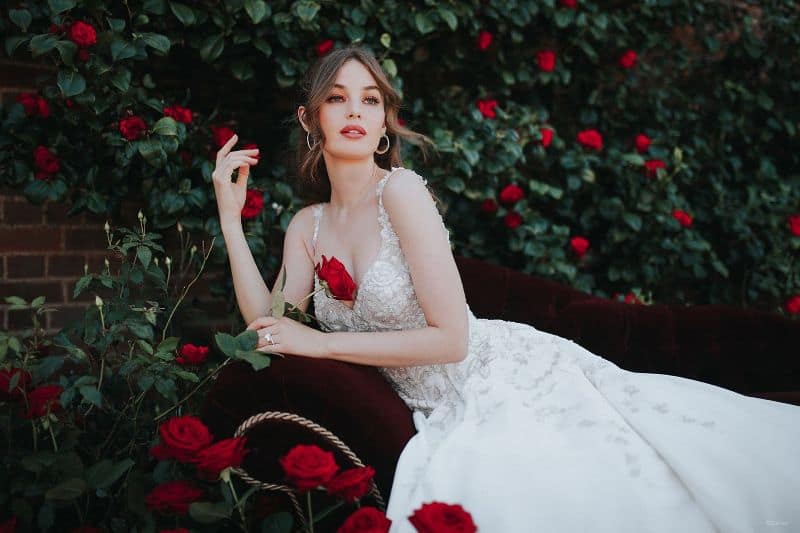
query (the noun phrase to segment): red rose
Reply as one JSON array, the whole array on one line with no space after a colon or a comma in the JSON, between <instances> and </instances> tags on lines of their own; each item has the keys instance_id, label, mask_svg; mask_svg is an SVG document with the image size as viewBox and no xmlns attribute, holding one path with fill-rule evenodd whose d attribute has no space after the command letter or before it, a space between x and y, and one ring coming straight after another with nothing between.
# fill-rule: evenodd
<instances>
[{"instance_id":1,"label":"red rose","mask_svg":"<svg viewBox=\"0 0 800 533\"><path fill-rule=\"evenodd\" d=\"M634 293L630 292L625 295L624 300L625 304L641 304L643 303Z\"/></svg>"},{"instance_id":2,"label":"red rose","mask_svg":"<svg viewBox=\"0 0 800 533\"><path fill-rule=\"evenodd\" d=\"M170 512L178 514L187 514L189 505L203 497L204 493L202 489L187 481L181 480L164 483L155 487L145 498L145 502L148 508L152 511Z\"/></svg>"},{"instance_id":3,"label":"red rose","mask_svg":"<svg viewBox=\"0 0 800 533\"><path fill-rule=\"evenodd\" d=\"M460 504L448 504L440 502L425 503L411 515L408 519L419 533L473 533L477 531L477 527L474 522L471 515Z\"/></svg>"},{"instance_id":4,"label":"red rose","mask_svg":"<svg viewBox=\"0 0 800 533\"><path fill-rule=\"evenodd\" d=\"M579 132L577 136L577 141L584 147L597 151L601 151L603 147L603 142L602 135L595 129L587 129Z\"/></svg>"},{"instance_id":5,"label":"red rose","mask_svg":"<svg viewBox=\"0 0 800 533\"><path fill-rule=\"evenodd\" d=\"M368 506L363 506L349 516L337 530L336 533L388 533L392 522L386 517L385 513L374 507Z\"/></svg>"},{"instance_id":6,"label":"red rose","mask_svg":"<svg viewBox=\"0 0 800 533\"><path fill-rule=\"evenodd\" d=\"M50 116L50 108L48 103L43 97L39 96L37 100L37 107L38 113L41 117L46 118Z\"/></svg>"},{"instance_id":7,"label":"red rose","mask_svg":"<svg viewBox=\"0 0 800 533\"><path fill-rule=\"evenodd\" d=\"M30 117L39 114L40 105L39 101L45 101L40 97L33 93L25 92L17 94L16 101L22 105L25 111L26 116Z\"/></svg>"},{"instance_id":8,"label":"red rose","mask_svg":"<svg viewBox=\"0 0 800 533\"><path fill-rule=\"evenodd\" d=\"M546 148L551 144L553 137L554 132L551 128L543 127L539 129L541 136L540 144Z\"/></svg>"},{"instance_id":9,"label":"red rose","mask_svg":"<svg viewBox=\"0 0 800 533\"><path fill-rule=\"evenodd\" d=\"M264 205L263 192L249 188L246 192L246 196L245 203L241 212L242 219L251 219L257 216L262 210Z\"/></svg>"},{"instance_id":10,"label":"red rose","mask_svg":"<svg viewBox=\"0 0 800 533\"><path fill-rule=\"evenodd\" d=\"M320 57L325 55L332 49L334 45L334 41L331 39L327 39L317 44L315 48L317 56Z\"/></svg>"},{"instance_id":11,"label":"red rose","mask_svg":"<svg viewBox=\"0 0 800 533\"><path fill-rule=\"evenodd\" d=\"M800 313L800 294L796 294L787 299L784 306L786 311L791 314L796 314Z\"/></svg>"},{"instance_id":12,"label":"red rose","mask_svg":"<svg viewBox=\"0 0 800 533\"><path fill-rule=\"evenodd\" d=\"M22 393L27 389L31 381L31 374L19 368L12 368L10 369L4 369L0 370L0 397L7 398L18 398L22 397ZM10 390L12 378L17 375L15 386Z\"/></svg>"},{"instance_id":13,"label":"red rose","mask_svg":"<svg viewBox=\"0 0 800 533\"><path fill-rule=\"evenodd\" d=\"M555 53L551 50L546 50L537 52L537 57L538 65L541 70L545 72L549 72L554 70L556 59Z\"/></svg>"},{"instance_id":14,"label":"red rose","mask_svg":"<svg viewBox=\"0 0 800 533\"><path fill-rule=\"evenodd\" d=\"M651 143L651 139L643 134L637 134L635 138L635 145L636 149L639 153L643 153L647 151Z\"/></svg>"},{"instance_id":15,"label":"red rose","mask_svg":"<svg viewBox=\"0 0 800 533\"><path fill-rule=\"evenodd\" d=\"M83 62L87 62L90 58L90 54L87 49L82 48L78 50L77 55L78 59Z\"/></svg>"},{"instance_id":16,"label":"red rose","mask_svg":"<svg viewBox=\"0 0 800 533\"><path fill-rule=\"evenodd\" d=\"M15 533L16 529L17 516L11 516L13 517L0 525L0 533Z\"/></svg>"},{"instance_id":17,"label":"red rose","mask_svg":"<svg viewBox=\"0 0 800 533\"><path fill-rule=\"evenodd\" d=\"M689 214L684 211L678 209L674 209L672 215L683 227L692 227L692 218Z\"/></svg>"},{"instance_id":18,"label":"red rose","mask_svg":"<svg viewBox=\"0 0 800 533\"><path fill-rule=\"evenodd\" d=\"M504 187L499 194L499 198L502 203L513 205L524 197L524 191L517 185L512 183Z\"/></svg>"},{"instance_id":19,"label":"red rose","mask_svg":"<svg viewBox=\"0 0 800 533\"><path fill-rule=\"evenodd\" d=\"M657 168L665 168L665 163L661 160L657 159L645 160L644 166L646 173L647 177L653 178L657 176Z\"/></svg>"},{"instance_id":20,"label":"red rose","mask_svg":"<svg viewBox=\"0 0 800 533\"><path fill-rule=\"evenodd\" d=\"M179 122L186 124L191 123L193 116L191 110L176 104L170 107L165 107L163 110L164 115L172 118Z\"/></svg>"},{"instance_id":21,"label":"red rose","mask_svg":"<svg viewBox=\"0 0 800 533\"><path fill-rule=\"evenodd\" d=\"M180 355L174 360L179 364L186 366L187 365L198 365L203 363L207 358L209 350L209 347L203 346L197 346L191 343L187 343L182 345L179 351Z\"/></svg>"},{"instance_id":22,"label":"red rose","mask_svg":"<svg viewBox=\"0 0 800 533\"><path fill-rule=\"evenodd\" d=\"M188 463L194 460L198 452L210 445L213 441L213 437L206 426L199 418L189 415L173 417L162 423L158 429L161 439L161 443L150 450L151 455L159 459L175 459L181 462Z\"/></svg>"},{"instance_id":23,"label":"red rose","mask_svg":"<svg viewBox=\"0 0 800 533\"><path fill-rule=\"evenodd\" d=\"M498 205L495 200L491 198L487 198L481 203L480 207L480 211L486 213L493 214L498 211Z\"/></svg>"},{"instance_id":24,"label":"red rose","mask_svg":"<svg viewBox=\"0 0 800 533\"><path fill-rule=\"evenodd\" d=\"M789 215L787 218L788 226L791 233L795 236L800 236L800 213Z\"/></svg>"},{"instance_id":25,"label":"red rose","mask_svg":"<svg viewBox=\"0 0 800 533\"><path fill-rule=\"evenodd\" d=\"M498 104L496 100L492 99L479 99L477 102L477 106L481 113L485 118L496 118L496 114L495 109Z\"/></svg>"},{"instance_id":26,"label":"red rose","mask_svg":"<svg viewBox=\"0 0 800 533\"><path fill-rule=\"evenodd\" d=\"M70 27L68 31L68 38L81 48L86 48L95 44L96 44L96 31L91 25L81 21L75 21Z\"/></svg>"},{"instance_id":27,"label":"red rose","mask_svg":"<svg viewBox=\"0 0 800 533\"><path fill-rule=\"evenodd\" d=\"M583 237L579 236L575 236L570 240L570 244L574 252L582 259L589 247L589 241Z\"/></svg>"},{"instance_id":28,"label":"red rose","mask_svg":"<svg viewBox=\"0 0 800 533\"><path fill-rule=\"evenodd\" d=\"M633 50L627 50L620 56L619 61L619 65L627 69L631 68L636 65L637 57L637 53Z\"/></svg>"},{"instance_id":29,"label":"red rose","mask_svg":"<svg viewBox=\"0 0 800 533\"><path fill-rule=\"evenodd\" d=\"M510 229L514 229L521 225L522 221L522 216L518 213L513 211L509 211L504 218L504 224Z\"/></svg>"},{"instance_id":30,"label":"red rose","mask_svg":"<svg viewBox=\"0 0 800 533\"><path fill-rule=\"evenodd\" d=\"M347 501L352 502L363 497L370 489L372 480L375 474L375 470L370 466L365 466L346 470L341 472L329 481L325 486L329 494Z\"/></svg>"},{"instance_id":31,"label":"red rose","mask_svg":"<svg viewBox=\"0 0 800 533\"><path fill-rule=\"evenodd\" d=\"M259 149L258 145L254 143L249 143L244 145L242 149L245 150L255 149ZM260 150L259 153L255 154L256 155L250 156L260 161Z\"/></svg>"},{"instance_id":32,"label":"red rose","mask_svg":"<svg viewBox=\"0 0 800 533\"><path fill-rule=\"evenodd\" d=\"M577 7L577 0L560 0L561 7L562 6L571 9L576 9Z\"/></svg>"},{"instance_id":33,"label":"red rose","mask_svg":"<svg viewBox=\"0 0 800 533\"><path fill-rule=\"evenodd\" d=\"M234 134L233 130L228 127L224 126L216 126L212 125L211 127L213 140L217 148L220 148L225 145L228 141Z\"/></svg>"},{"instance_id":34,"label":"red rose","mask_svg":"<svg viewBox=\"0 0 800 533\"><path fill-rule=\"evenodd\" d=\"M63 27L60 25L52 24L51 22L51 24L48 31L52 34L59 34L64 32Z\"/></svg>"},{"instance_id":35,"label":"red rose","mask_svg":"<svg viewBox=\"0 0 800 533\"><path fill-rule=\"evenodd\" d=\"M73 103L71 99L67 99L66 98L65 103L68 108L72 108L74 104Z\"/></svg>"},{"instance_id":36,"label":"red rose","mask_svg":"<svg viewBox=\"0 0 800 533\"><path fill-rule=\"evenodd\" d=\"M43 179L49 177L60 170L60 162L57 156L50 151L47 147L40 145L34 149L34 162L37 169L36 176L37 179Z\"/></svg>"},{"instance_id":37,"label":"red rose","mask_svg":"<svg viewBox=\"0 0 800 533\"><path fill-rule=\"evenodd\" d=\"M319 278L327 284L328 290L335 299L349 301L354 299L354 293L356 286L354 281L344 266L337 258L333 257L329 260L322 254L322 264L318 263L315 266L315 270Z\"/></svg>"},{"instance_id":38,"label":"red rose","mask_svg":"<svg viewBox=\"0 0 800 533\"><path fill-rule=\"evenodd\" d=\"M249 450L245 450L246 437L239 437L224 439L198 452L194 460L197 464L197 468L206 478L218 479L220 472L229 467L238 467Z\"/></svg>"},{"instance_id":39,"label":"red rose","mask_svg":"<svg viewBox=\"0 0 800 533\"><path fill-rule=\"evenodd\" d=\"M147 127L143 119L136 115L120 119L118 127L120 132L127 140L132 141L138 139L146 131Z\"/></svg>"},{"instance_id":40,"label":"red rose","mask_svg":"<svg viewBox=\"0 0 800 533\"><path fill-rule=\"evenodd\" d=\"M483 29L479 34L477 41L477 45L480 50L485 51L490 46L493 39L493 35L489 32Z\"/></svg>"},{"instance_id":41,"label":"red rose","mask_svg":"<svg viewBox=\"0 0 800 533\"><path fill-rule=\"evenodd\" d=\"M59 398L64 389L59 385L43 385L34 389L27 395L28 407L28 411L25 416L27 419L43 417L49 412L54 412L62 408Z\"/></svg>"},{"instance_id":42,"label":"red rose","mask_svg":"<svg viewBox=\"0 0 800 533\"><path fill-rule=\"evenodd\" d=\"M280 463L289 481L302 492L325 484L335 475L339 468L332 453L323 450L315 445L295 445L285 456L280 458Z\"/></svg>"}]
</instances>

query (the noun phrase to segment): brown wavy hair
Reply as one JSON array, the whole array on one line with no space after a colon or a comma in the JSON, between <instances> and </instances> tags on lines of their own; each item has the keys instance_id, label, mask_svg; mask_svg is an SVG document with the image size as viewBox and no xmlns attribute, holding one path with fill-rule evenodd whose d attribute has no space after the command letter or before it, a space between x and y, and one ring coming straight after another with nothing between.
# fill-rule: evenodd
<instances>
[{"instance_id":1,"label":"brown wavy hair","mask_svg":"<svg viewBox=\"0 0 800 533\"><path fill-rule=\"evenodd\" d=\"M386 134L390 141L390 149L384 154L374 153L374 160L382 169L401 165L401 141L405 140L421 148L423 153L423 160L427 161L426 145L435 148L435 144L429 137L398 124L398 118L402 103L400 96L391 84L375 56L369 50L357 45L350 45L333 51L318 59L311 65L306 73L300 89L300 100L294 108L294 115L291 120L297 127L294 133L297 137L294 156L297 177L296 190L299 196L309 203L327 202L332 191L321 147L325 141L319 121L319 110L330 93L340 69L348 60L355 59L367 68L375 80L383 99L385 112ZM297 120L296 110L299 105L305 106L304 122L313 141L309 151L305 131ZM432 190L428 187L437 203L441 203Z\"/></svg>"}]
</instances>

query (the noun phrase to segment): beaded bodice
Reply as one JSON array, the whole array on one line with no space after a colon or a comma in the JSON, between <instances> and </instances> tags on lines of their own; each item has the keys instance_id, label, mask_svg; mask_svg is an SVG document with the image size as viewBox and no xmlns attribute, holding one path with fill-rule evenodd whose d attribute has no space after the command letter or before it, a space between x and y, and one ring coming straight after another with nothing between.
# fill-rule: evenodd
<instances>
[{"instance_id":1,"label":"beaded bodice","mask_svg":"<svg viewBox=\"0 0 800 533\"><path fill-rule=\"evenodd\" d=\"M381 245L376 258L366 271L357 290L352 308L320 291L314 295L315 315L335 331L353 331L357 332L399 330L422 328L427 326L425 315L418 302L407 264L402 252L401 245L382 203L383 188L390 177L402 169L411 173L424 183L428 182L414 171L400 167L394 167L377 183L376 190L378 201L377 215L380 227ZM460 364L437 364L420 366L379 368L383 375L388 378L402 399L411 407L428 412L443 399L454 399L458 394L456 385L448 375ZM323 204L317 204L313 206L314 216L314 227L312 246L316 249L316 243ZM315 272L314 290L322 288ZM467 307L471 323L474 317ZM442 227L447 231L442 220Z\"/></svg>"}]
</instances>

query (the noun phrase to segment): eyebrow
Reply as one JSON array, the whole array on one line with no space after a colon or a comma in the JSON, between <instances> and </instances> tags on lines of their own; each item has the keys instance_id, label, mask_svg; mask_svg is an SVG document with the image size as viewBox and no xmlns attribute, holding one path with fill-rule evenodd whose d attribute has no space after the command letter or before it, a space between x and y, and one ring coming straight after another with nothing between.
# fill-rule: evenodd
<instances>
[{"instance_id":1,"label":"eyebrow","mask_svg":"<svg viewBox=\"0 0 800 533\"><path fill-rule=\"evenodd\" d=\"M363 87L363 90L367 90L374 89L378 90L379 88L380 87L373 85L369 85L371 86L367 86ZM334 84L334 87L342 89L345 89L345 86L337 83L338 84Z\"/></svg>"}]
</instances>

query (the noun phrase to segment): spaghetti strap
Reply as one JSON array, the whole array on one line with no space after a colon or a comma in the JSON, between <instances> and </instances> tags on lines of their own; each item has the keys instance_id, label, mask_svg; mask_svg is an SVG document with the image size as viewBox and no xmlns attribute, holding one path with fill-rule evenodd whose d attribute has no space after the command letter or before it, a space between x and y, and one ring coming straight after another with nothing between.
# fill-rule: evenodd
<instances>
[{"instance_id":1,"label":"spaghetti strap","mask_svg":"<svg viewBox=\"0 0 800 533\"><path fill-rule=\"evenodd\" d=\"M319 227L320 217L323 205L320 203L313 206L314 222L314 228L312 240L312 247L316 252L316 243Z\"/></svg>"}]
</instances>

